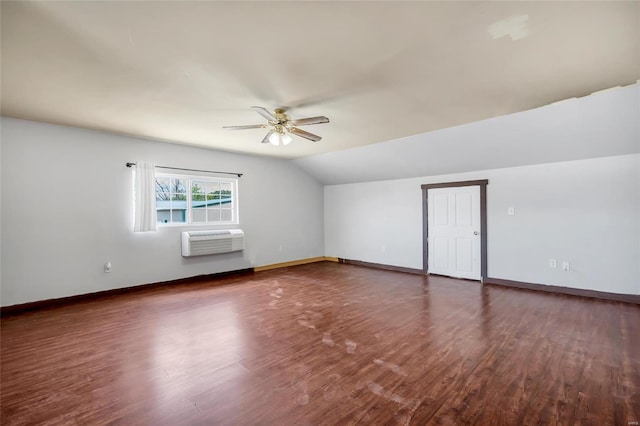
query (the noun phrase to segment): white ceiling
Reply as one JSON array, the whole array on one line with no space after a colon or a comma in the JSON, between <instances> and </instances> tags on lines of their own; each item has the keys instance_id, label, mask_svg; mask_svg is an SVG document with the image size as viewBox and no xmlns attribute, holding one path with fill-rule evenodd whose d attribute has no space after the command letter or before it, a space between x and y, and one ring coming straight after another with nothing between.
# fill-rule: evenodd
<instances>
[{"instance_id":1,"label":"white ceiling","mask_svg":"<svg viewBox=\"0 0 640 426\"><path fill-rule=\"evenodd\" d=\"M390 141L296 159L292 161L320 182L327 185L431 176L439 176L493 169L640 153L640 84L613 89L580 98L568 100L539 108ZM457 175L444 180L467 180ZM640 167L637 174L640 180Z\"/></svg>"},{"instance_id":2,"label":"white ceiling","mask_svg":"<svg viewBox=\"0 0 640 426\"><path fill-rule=\"evenodd\" d=\"M629 85L640 78L640 2L171 2L159 1L1 2L2 69L1 106L3 115L227 150L289 158L298 158L381 142L525 110L618 85ZM254 104L271 108L289 105L292 118L326 114L332 123L303 128L324 137L318 144L299 138L284 148L259 143L266 130L227 131L221 126L263 123L263 119L248 108Z\"/></svg>"}]
</instances>

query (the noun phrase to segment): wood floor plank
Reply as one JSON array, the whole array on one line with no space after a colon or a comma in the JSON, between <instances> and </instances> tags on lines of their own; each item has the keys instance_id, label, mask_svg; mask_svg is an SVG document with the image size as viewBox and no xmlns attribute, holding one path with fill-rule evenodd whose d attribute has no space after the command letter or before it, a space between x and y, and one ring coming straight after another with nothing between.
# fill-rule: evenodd
<instances>
[{"instance_id":1,"label":"wood floor plank","mask_svg":"<svg viewBox=\"0 0 640 426\"><path fill-rule=\"evenodd\" d=\"M447 425L474 424L509 425L546 424L627 425L640 420L640 308L636 305L492 286L441 277L429 277L326 262L221 278L213 282L184 283L4 317L0 322L1 344L0 422L4 425L49 424L223 424L324 425L347 424Z\"/></svg>"}]
</instances>

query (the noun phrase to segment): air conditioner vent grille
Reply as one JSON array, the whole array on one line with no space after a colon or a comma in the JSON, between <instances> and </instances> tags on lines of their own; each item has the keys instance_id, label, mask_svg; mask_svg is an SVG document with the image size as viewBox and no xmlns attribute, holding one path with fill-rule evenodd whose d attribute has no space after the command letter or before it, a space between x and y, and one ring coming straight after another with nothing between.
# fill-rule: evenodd
<instances>
[{"instance_id":1,"label":"air conditioner vent grille","mask_svg":"<svg viewBox=\"0 0 640 426\"><path fill-rule=\"evenodd\" d=\"M238 229L230 230L216 230L196 231L182 232L182 256L186 257L225 253L244 250L244 234L242 230Z\"/></svg>"}]
</instances>

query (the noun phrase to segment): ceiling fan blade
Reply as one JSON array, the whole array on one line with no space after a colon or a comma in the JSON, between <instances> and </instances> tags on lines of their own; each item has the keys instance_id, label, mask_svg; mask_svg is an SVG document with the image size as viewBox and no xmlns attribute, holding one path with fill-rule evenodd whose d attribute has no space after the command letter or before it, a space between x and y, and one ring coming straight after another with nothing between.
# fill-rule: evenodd
<instances>
[{"instance_id":1,"label":"ceiling fan blade","mask_svg":"<svg viewBox=\"0 0 640 426\"><path fill-rule=\"evenodd\" d=\"M269 121L277 121L276 117L268 110L266 108L257 106L252 106L251 108Z\"/></svg>"},{"instance_id":2,"label":"ceiling fan blade","mask_svg":"<svg viewBox=\"0 0 640 426\"><path fill-rule=\"evenodd\" d=\"M294 134L303 138L310 140L314 142L320 141L322 138L319 136L294 127L295 128L289 129L290 133Z\"/></svg>"},{"instance_id":3,"label":"ceiling fan blade","mask_svg":"<svg viewBox=\"0 0 640 426\"><path fill-rule=\"evenodd\" d=\"M329 123L329 119L327 117L323 116L316 116L318 117L313 117L291 120L289 122L295 126L299 126L317 124Z\"/></svg>"},{"instance_id":4,"label":"ceiling fan blade","mask_svg":"<svg viewBox=\"0 0 640 426\"><path fill-rule=\"evenodd\" d=\"M228 129L235 130L254 129L260 128L264 128L266 125L244 125L242 126L223 126L223 128Z\"/></svg>"},{"instance_id":5,"label":"ceiling fan blade","mask_svg":"<svg viewBox=\"0 0 640 426\"><path fill-rule=\"evenodd\" d=\"M270 136L275 132L272 130L270 131L269 131L263 139L261 143L267 143L271 142L269 140Z\"/></svg>"}]
</instances>

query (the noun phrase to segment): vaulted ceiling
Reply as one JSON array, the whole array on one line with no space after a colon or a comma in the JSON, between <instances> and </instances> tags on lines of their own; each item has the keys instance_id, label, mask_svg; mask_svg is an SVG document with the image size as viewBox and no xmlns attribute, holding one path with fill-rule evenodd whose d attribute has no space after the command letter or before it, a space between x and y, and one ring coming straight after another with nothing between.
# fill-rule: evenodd
<instances>
[{"instance_id":1,"label":"vaulted ceiling","mask_svg":"<svg viewBox=\"0 0 640 426\"><path fill-rule=\"evenodd\" d=\"M1 106L3 115L220 149L287 158L297 158L381 142L525 110L618 85L632 84L640 78L640 2L171 2L159 1L1 2ZM259 144L266 130L228 131L222 126L264 123L264 119L248 108L256 104L270 109L287 106L292 118L327 115L332 122L304 128L324 138L316 143L297 138L285 148Z\"/></svg>"}]
</instances>

